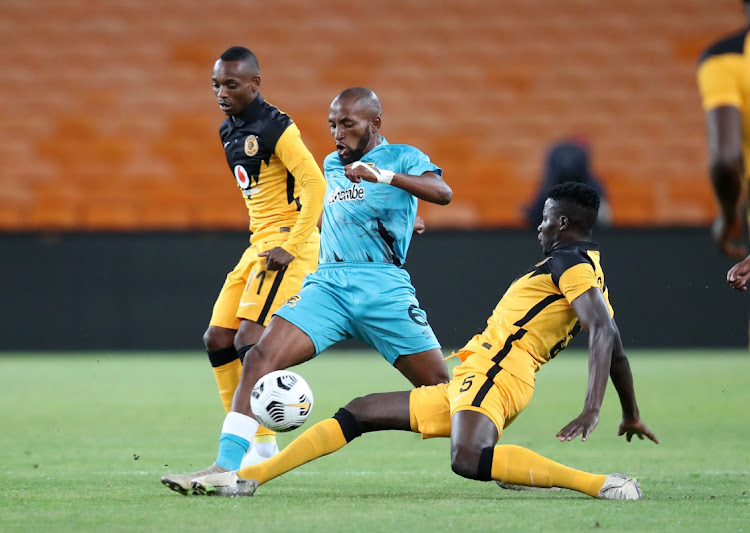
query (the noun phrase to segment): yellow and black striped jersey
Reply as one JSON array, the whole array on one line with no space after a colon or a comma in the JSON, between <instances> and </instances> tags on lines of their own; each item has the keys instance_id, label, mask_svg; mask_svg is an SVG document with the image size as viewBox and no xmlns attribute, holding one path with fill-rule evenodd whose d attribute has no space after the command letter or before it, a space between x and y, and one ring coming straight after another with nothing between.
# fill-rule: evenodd
<instances>
[{"instance_id":1,"label":"yellow and black striped jersey","mask_svg":"<svg viewBox=\"0 0 750 533\"><path fill-rule=\"evenodd\" d=\"M472 361L487 373L493 366L498 365L530 385L534 386L535 374L542 365L557 355L582 328L570 303L593 286L602 290L612 317L614 313L610 304L600 261L600 253L596 244L588 241L579 241L557 248L543 261L533 266L522 276L512 283L495 308L483 332L475 336L462 348L461 352L473 352Z\"/></svg>"},{"instance_id":2,"label":"yellow and black striped jersey","mask_svg":"<svg viewBox=\"0 0 750 533\"><path fill-rule=\"evenodd\" d=\"M697 73L698 84L704 110L708 111L721 106L730 106L738 108L741 112L743 125L743 152L745 161L750 161L750 57L748 57L748 27L722 38L707 47L700 56ZM746 165L746 170L750 173L750 165Z\"/></svg>"},{"instance_id":3,"label":"yellow and black striped jersey","mask_svg":"<svg viewBox=\"0 0 750 533\"><path fill-rule=\"evenodd\" d=\"M325 187L325 180L312 155L302 141L300 132L289 116L267 102L258 94L255 99L241 115L229 117L221 124L219 132L229 166L244 196L250 217L251 243L275 234L292 232L288 239L291 249L286 250L296 256L296 247L304 243L310 233L317 230L316 226L321 212ZM303 209L304 200L316 204L309 209ZM299 214L305 210L305 221Z\"/></svg>"}]
</instances>

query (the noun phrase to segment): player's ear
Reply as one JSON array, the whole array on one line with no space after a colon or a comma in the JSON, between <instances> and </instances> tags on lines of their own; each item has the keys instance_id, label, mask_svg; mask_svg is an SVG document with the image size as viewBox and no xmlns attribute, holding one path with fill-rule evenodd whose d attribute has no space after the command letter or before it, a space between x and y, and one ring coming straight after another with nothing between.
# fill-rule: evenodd
<instances>
[{"instance_id":1,"label":"player's ear","mask_svg":"<svg viewBox=\"0 0 750 533\"><path fill-rule=\"evenodd\" d=\"M371 123L371 125L372 133L376 133L380 128L381 124L381 117L379 116L375 116L377 117L374 117Z\"/></svg>"},{"instance_id":2,"label":"player's ear","mask_svg":"<svg viewBox=\"0 0 750 533\"><path fill-rule=\"evenodd\" d=\"M564 215L561 215L559 219L559 226L560 230L564 230L569 228L570 223L568 217Z\"/></svg>"},{"instance_id":3,"label":"player's ear","mask_svg":"<svg viewBox=\"0 0 750 533\"><path fill-rule=\"evenodd\" d=\"M254 90L257 92L259 90L261 83L261 78L259 74L252 77L252 83Z\"/></svg>"}]
</instances>

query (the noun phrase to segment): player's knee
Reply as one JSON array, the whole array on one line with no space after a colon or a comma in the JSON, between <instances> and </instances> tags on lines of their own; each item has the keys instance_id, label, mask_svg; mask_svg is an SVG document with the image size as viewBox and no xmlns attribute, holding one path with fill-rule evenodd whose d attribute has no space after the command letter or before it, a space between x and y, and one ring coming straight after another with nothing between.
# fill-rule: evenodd
<instances>
[{"instance_id":1,"label":"player's knee","mask_svg":"<svg viewBox=\"0 0 750 533\"><path fill-rule=\"evenodd\" d=\"M364 419L366 419L367 407L366 397L357 397L345 405L344 409L350 412L357 421L361 425Z\"/></svg>"},{"instance_id":2,"label":"player's knee","mask_svg":"<svg viewBox=\"0 0 750 533\"><path fill-rule=\"evenodd\" d=\"M278 353L265 347L262 343L254 345L244 354L243 365L257 370L263 374L276 370L280 370L286 368Z\"/></svg>"},{"instance_id":3,"label":"player's knee","mask_svg":"<svg viewBox=\"0 0 750 533\"><path fill-rule=\"evenodd\" d=\"M450 381L450 377L447 368L443 367L436 369L434 379L432 384L448 383Z\"/></svg>"},{"instance_id":4,"label":"player's knee","mask_svg":"<svg viewBox=\"0 0 750 533\"><path fill-rule=\"evenodd\" d=\"M475 480L481 480L479 467L481 451L471 447L463 446L459 445L452 448L451 453L451 467L453 472L458 475L465 478Z\"/></svg>"},{"instance_id":5,"label":"player's knee","mask_svg":"<svg viewBox=\"0 0 750 533\"><path fill-rule=\"evenodd\" d=\"M382 416L382 412L377 403L373 401L373 395L355 398L346 405L345 409L351 413L358 423L362 433L365 433L379 429L381 424L379 421Z\"/></svg>"},{"instance_id":6,"label":"player's knee","mask_svg":"<svg viewBox=\"0 0 750 533\"><path fill-rule=\"evenodd\" d=\"M209 326L203 335L203 341L207 351L214 351L223 349L228 347L232 347L234 343L234 336L233 331Z\"/></svg>"}]
</instances>

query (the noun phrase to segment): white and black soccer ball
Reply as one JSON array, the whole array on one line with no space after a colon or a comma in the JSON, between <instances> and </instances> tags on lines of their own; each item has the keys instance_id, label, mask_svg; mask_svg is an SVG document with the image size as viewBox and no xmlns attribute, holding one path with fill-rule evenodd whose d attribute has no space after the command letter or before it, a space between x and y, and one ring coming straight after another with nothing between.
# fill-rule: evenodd
<instances>
[{"instance_id":1,"label":"white and black soccer ball","mask_svg":"<svg viewBox=\"0 0 750 533\"><path fill-rule=\"evenodd\" d=\"M285 432L293 430L299 427L306 421L310 414L313 406L313 394L307 382L300 375L288 370L279 370L268 373L257 381L251 393L251 410L258 422L269 429L279 432Z\"/></svg>"}]
</instances>

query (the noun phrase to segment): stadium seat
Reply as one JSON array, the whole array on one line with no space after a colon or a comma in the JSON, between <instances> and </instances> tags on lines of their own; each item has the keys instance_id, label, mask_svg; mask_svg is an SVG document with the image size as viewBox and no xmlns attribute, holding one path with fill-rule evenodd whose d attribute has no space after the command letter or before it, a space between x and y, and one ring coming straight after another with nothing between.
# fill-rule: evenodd
<instances>
[{"instance_id":1,"label":"stadium seat","mask_svg":"<svg viewBox=\"0 0 750 533\"><path fill-rule=\"evenodd\" d=\"M422 148L441 167L454 190L454 207L435 211L435 225L521 225L520 208L537 185L546 146L563 136L584 135L592 145L597 170L610 188L616 224L707 224L713 216L713 199L707 183L704 122L694 77L697 54L712 40L742 24L740 9L698 0L623 0L615 6L590 0L570 0L563 6L549 6L539 0L507 3L468 0L434 7L425 0L397 3L402 16L394 18L378 5L364 5L353 15L332 0L310 3L282 0L273 20L254 28L251 41L243 25L231 23L257 16L257 6L238 0L226 0L220 9L202 2L99 2L84 0L44 9L33 2L7 1L0 7L0 56L6 69L0 91L1 183L17 183L25 198L4 206L0 230L15 230L22 219L29 229L47 227L78 229L247 228L241 200L235 211L227 202L237 202L216 133L223 117L210 93L210 66L225 45L217 42L253 45L261 63L264 96L296 119L311 150L319 163L332 148L325 111L332 98L346 86L367 85L378 91L384 103L383 131L390 142L408 142ZM169 196L169 209L158 209L168 196L157 192L163 182L181 178L192 192ZM118 183L117 203L106 207L98 203L104 180ZM56 205L38 181L77 191ZM375 42L362 39L361 21L380 37ZM502 172L488 171L501 161Z\"/></svg>"}]
</instances>

